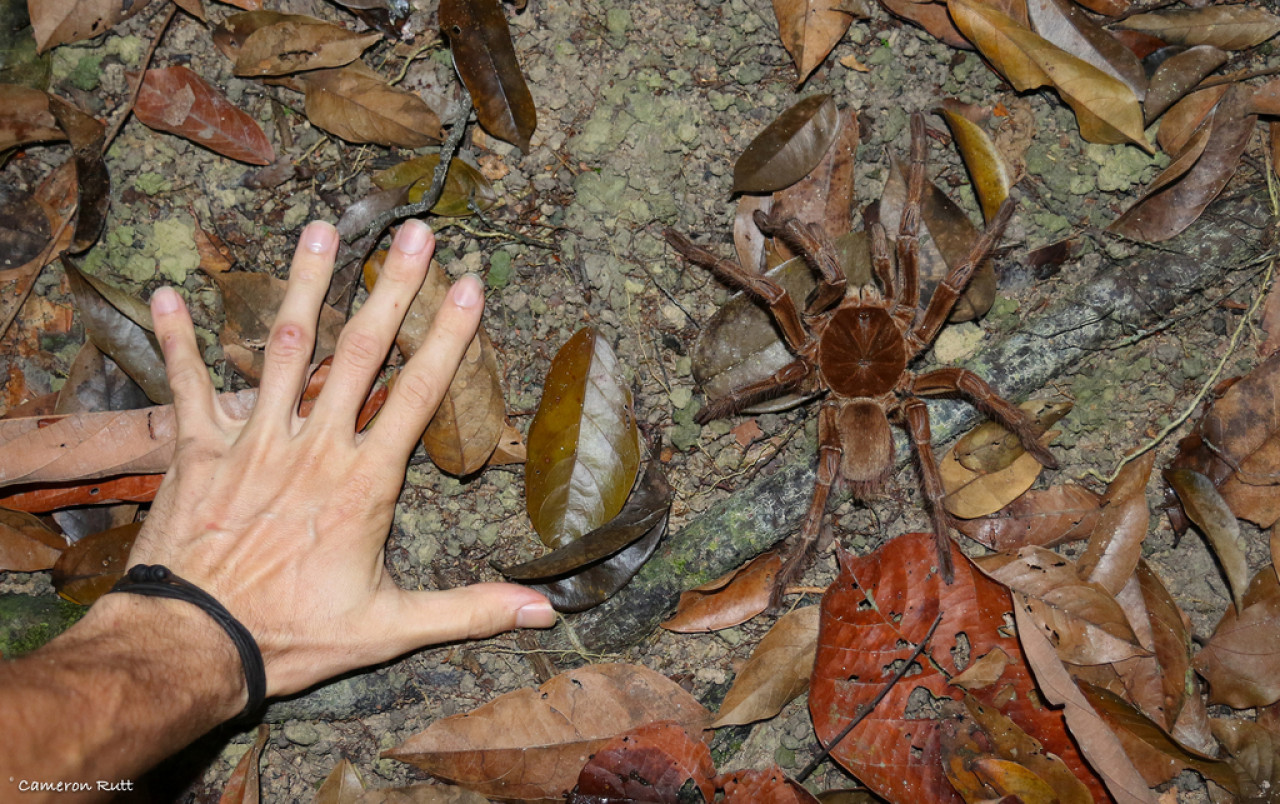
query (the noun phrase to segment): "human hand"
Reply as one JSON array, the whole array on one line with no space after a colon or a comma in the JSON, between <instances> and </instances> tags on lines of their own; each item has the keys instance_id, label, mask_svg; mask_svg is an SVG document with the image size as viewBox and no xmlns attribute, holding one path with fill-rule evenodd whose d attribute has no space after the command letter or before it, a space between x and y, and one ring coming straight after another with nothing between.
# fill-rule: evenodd
<instances>
[{"instance_id":1,"label":"human hand","mask_svg":"<svg viewBox=\"0 0 1280 804\"><path fill-rule=\"evenodd\" d=\"M423 346L402 370L374 424L362 434L355 433L356 416L387 354L407 308L423 282L436 243L428 226L412 219L399 230L374 291L341 333L327 382L309 417L300 419L297 410L313 348L318 315L328 287L337 248L337 232L327 223L313 222L304 231L292 263L287 291L269 337L257 404L248 420L234 420L221 410L196 343L190 317L177 292L163 287L152 296L152 313L174 396L178 431L176 454L128 561L162 565L211 594L250 630L265 659L268 696L293 693L342 672L386 660L428 644L486 636L516 627L548 627L554 622L554 612L540 593L514 584L487 583L445 591L411 592L398 588L384 567L384 547L409 456L437 406L479 324L484 288L474 276L463 277L452 287ZM122 607L152 604L129 595L109 595L96 604ZM207 616L190 606L192 617Z\"/></svg>"}]
</instances>

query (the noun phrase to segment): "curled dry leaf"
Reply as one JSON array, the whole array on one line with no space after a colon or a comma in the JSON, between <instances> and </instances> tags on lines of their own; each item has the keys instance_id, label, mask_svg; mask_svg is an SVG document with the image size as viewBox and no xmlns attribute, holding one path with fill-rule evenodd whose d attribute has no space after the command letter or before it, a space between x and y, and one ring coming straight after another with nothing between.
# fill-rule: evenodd
<instances>
[{"instance_id":1,"label":"curled dry leaf","mask_svg":"<svg viewBox=\"0 0 1280 804\"><path fill-rule=\"evenodd\" d=\"M1148 78L1141 62L1136 55L1069 0L1027 0L1028 15L1033 29L1042 37L1063 50L1099 69L1128 86L1139 101L1144 100L1148 87Z\"/></svg>"},{"instance_id":2,"label":"curled dry leaf","mask_svg":"<svg viewBox=\"0 0 1280 804\"><path fill-rule=\"evenodd\" d=\"M668 678L639 665L599 664L562 673L536 689L527 688L508 693L472 711L442 719L382 755L412 764L439 778L457 782L485 795L513 800L555 798L571 790L588 759L615 736L651 722L670 720L697 734L710 719L709 714L695 699Z\"/></svg>"},{"instance_id":3,"label":"curled dry leaf","mask_svg":"<svg viewBox=\"0 0 1280 804\"><path fill-rule=\"evenodd\" d=\"M783 770L776 766L760 770L742 770L722 775L718 781L725 794L722 804L757 804L761 802L770 802L770 804L817 804L817 800L801 785L788 777Z\"/></svg>"},{"instance_id":4,"label":"curled dry leaf","mask_svg":"<svg viewBox=\"0 0 1280 804\"><path fill-rule=\"evenodd\" d=\"M75 413L85 411L124 410L148 407L150 403L143 390L113 361L99 350L91 341L87 341L77 353L57 398L53 412L57 414Z\"/></svg>"},{"instance_id":5,"label":"curled dry leaf","mask_svg":"<svg viewBox=\"0 0 1280 804\"><path fill-rule=\"evenodd\" d=\"M1243 598L1243 609L1228 608L1209 641L1196 656L1194 662L1197 672L1209 682L1210 702L1224 704L1238 709L1267 706L1280 701L1280 583L1273 568L1266 567L1255 576Z\"/></svg>"},{"instance_id":6,"label":"curled dry leaf","mask_svg":"<svg viewBox=\"0 0 1280 804\"><path fill-rule=\"evenodd\" d=\"M419 96L386 84L384 79L359 62L342 68L318 70L299 76L305 90L305 113L312 123L336 136L354 143L374 143L386 146L417 148L440 141L442 132L438 116Z\"/></svg>"},{"instance_id":7,"label":"curled dry leaf","mask_svg":"<svg viewBox=\"0 0 1280 804\"><path fill-rule=\"evenodd\" d=\"M1124 83L1089 63L1061 49L999 11L973 0L948 0L948 5L957 26L987 59L1020 91L1051 84L1076 114L1081 135L1086 141L1104 144L1129 142L1153 153L1145 138L1141 107L1133 90Z\"/></svg>"},{"instance_id":8,"label":"curled dry leaf","mask_svg":"<svg viewBox=\"0 0 1280 804\"><path fill-rule=\"evenodd\" d=\"M1124 466L1102 498L1102 511L1084 552L1077 561L1077 571L1081 578L1098 584L1115 596L1129 581L1141 557L1141 547L1149 529L1150 519L1145 492L1155 460L1155 454L1150 452Z\"/></svg>"},{"instance_id":9,"label":"curled dry leaf","mask_svg":"<svg viewBox=\"0 0 1280 804\"><path fill-rule=\"evenodd\" d=\"M733 193L763 193L774 192L797 182L817 166L835 139L839 127L840 117L833 96L819 93L803 99L782 113L752 140L735 163Z\"/></svg>"},{"instance_id":10,"label":"curled dry leaf","mask_svg":"<svg viewBox=\"0 0 1280 804\"><path fill-rule=\"evenodd\" d=\"M650 461L640 482L628 497L620 512L610 521L575 540L534 560L510 567L494 567L514 581L534 582L533 587L544 594L559 612L577 612L598 605L626 584L652 554L665 532L673 493L661 463L655 458Z\"/></svg>"},{"instance_id":11,"label":"curled dry leaf","mask_svg":"<svg viewBox=\"0 0 1280 804\"><path fill-rule=\"evenodd\" d=\"M966 690L973 690L986 688L998 682L1009 662L1009 657L1001 648L997 647L974 661L960 673L950 680L951 684Z\"/></svg>"},{"instance_id":12,"label":"curled dry leaf","mask_svg":"<svg viewBox=\"0 0 1280 804\"><path fill-rule=\"evenodd\" d=\"M1264 9L1244 4L1230 4L1191 9L1167 9L1157 12L1133 15L1120 23L1124 28L1154 35L1170 44L1193 45L1211 45L1226 50L1245 50L1263 42L1280 32L1280 18Z\"/></svg>"},{"instance_id":13,"label":"curled dry leaf","mask_svg":"<svg viewBox=\"0 0 1280 804\"><path fill-rule=\"evenodd\" d=\"M713 728L744 724L774 717L792 700L807 691L816 656L820 608L816 606L806 606L789 612L779 619L760 641L723 700Z\"/></svg>"},{"instance_id":14,"label":"curled dry leaf","mask_svg":"<svg viewBox=\"0 0 1280 804\"><path fill-rule=\"evenodd\" d=\"M936 563L936 543L932 533L914 533L895 538L869 557L840 556L841 572L823 597L818 651L808 701L816 733L828 745L856 715L861 705L868 705L928 631L939 612L943 617L927 650L933 661L925 659L888 692L871 717L861 722L831 751L834 758L880 796L899 801L959 802L940 765L943 720L909 714L920 687L936 698L960 699L963 693L947 681L958 672L955 648L962 633L972 656L983 656L998 647L1011 659L999 684L973 692L973 696L1012 719L1048 752L1059 756L1099 801L1106 793L1067 735L1060 713L1040 705L1017 639L1005 628L1011 601L1006 590L977 571L959 549L952 547L956 579L948 586L930 566Z\"/></svg>"},{"instance_id":15,"label":"curled dry leaf","mask_svg":"<svg viewBox=\"0 0 1280 804\"><path fill-rule=\"evenodd\" d=\"M1251 93L1248 87L1236 84L1229 87L1213 114L1210 134L1203 152L1190 168L1176 162L1153 181L1153 188L1108 227L1108 231L1143 242L1161 242L1177 235L1197 220L1203 211L1222 191L1232 176L1256 123L1256 116L1244 113Z\"/></svg>"},{"instance_id":16,"label":"curled dry leaf","mask_svg":"<svg viewBox=\"0 0 1280 804\"><path fill-rule=\"evenodd\" d=\"M55 96L50 96L50 111L60 126L67 134L72 146L78 209L69 252L75 254L85 251L94 244L104 228L111 199L111 181L104 159L105 143L105 127L100 121L71 104Z\"/></svg>"},{"instance_id":17,"label":"curled dry leaf","mask_svg":"<svg viewBox=\"0 0 1280 804\"><path fill-rule=\"evenodd\" d=\"M880 0L882 6L893 14L919 25L930 34L949 46L967 50L973 50L973 44L959 32L953 23L945 2L916 2L916 0Z\"/></svg>"},{"instance_id":18,"label":"curled dry leaf","mask_svg":"<svg viewBox=\"0 0 1280 804\"><path fill-rule=\"evenodd\" d=\"M313 804L354 804L365 790L365 786L355 766L347 758L343 757L338 761L317 792Z\"/></svg>"},{"instance_id":19,"label":"curled dry leaf","mask_svg":"<svg viewBox=\"0 0 1280 804\"><path fill-rule=\"evenodd\" d=\"M674 616L661 624L664 629L680 633L700 633L732 627L751 619L768 607L774 587L774 580L783 562L776 551L770 551L756 557L744 565L716 579L682 593Z\"/></svg>"},{"instance_id":20,"label":"curled dry leaf","mask_svg":"<svg viewBox=\"0 0 1280 804\"><path fill-rule=\"evenodd\" d=\"M1028 663L1033 670L1039 691L1048 703L1064 707L1062 715L1079 749L1104 783L1111 798L1119 804L1157 804L1157 800L1141 775L1128 759L1119 740L1093 709L1066 671L1053 646L1034 621L1025 598L1015 592L1013 608L1021 645Z\"/></svg>"},{"instance_id":21,"label":"curled dry leaf","mask_svg":"<svg viewBox=\"0 0 1280 804\"><path fill-rule=\"evenodd\" d=\"M38 51L42 52L58 45L79 41L97 36L135 15L149 5L150 0L138 0L134 2L127 0L40 0L28 3L31 24L34 31Z\"/></svg>"},{"instance_id":22,"label":"curled dry leaf","mask_svg":"<svg viewBox=\"0 0 1280 804\"><path fill-rule=\"evenodd\" d=\"M1128 697L1144 713L1164 729L1174 729L1188 697L1188 689L1195 690L1194 677L1191 671L1191 642L1186 615L1180 610L1160 579L1145 562L1140 561L1130 585L1118 596L1141 643L1153 651L1150 657L1136 657L1113 665L1122 682Z\"/></svg>"},{"instance_id":23,"label":"curled dry leaf","mask_svg":"<svg viewBox=\"0 0 1280 804\"><path fill-rule=\"evenodd\" d=\"M441 0L438 13L441 27L449 38L455 68L474 101L478 121L487 132L528 152L531 138L536 128L536 108L518 63L506 18L497 0Z\"/></svg>"},{"instance_id":24,"label":"curled dry leaf","mask_svg":"<svg viewBox=\"0 0 1280 804\"><path fill-rule=\"evenodd\" d=\"M841 114L835 139L815 168L799 181L775 193L771 203L765 211L771 211L775 220L794 219L802 223L817 224L832 241L849 232L853 226L852 211L854 195L854 162L860 139L860 132L855 113L850 111ZM770 263L779 262L796 256L779 238L774 238L771 243ZM754 196L742 196L739 202L740 213L745 208L744 204ZM755 229L754 221L747 221L751 228ZM735 245L738 225L735 220ZM752 262L745 262L743 266L752 266Z\"/></svg>"},{"instance_id":25,"label":"curled dry leaf","mask_svg":"<svg viewBox=\"0 0 1280 804\"><path fill-rule=\"evenodd\" d=\"M733 389L767 377L795 359L788 348L768 311L745 294L738 293L721 306L705 324L694 346L691 358L693 378L708 399L718 399ZM866 283L871 276L868 241L864 232L858 230L838 238L834 242L849 282L855 286ZM816 285L815 272L800 258L794 258L768 271L766 275L776 281L794 298L804 299ZM793 394L768 400L743 409L747 413L773 412L795 406L809 398Z\"/></svg>"},{"instance_id":26,"label":"curled dry leaf","mask_svg":"<svg viewBox=\"0 0 1280 804\"><path fill-rule=\"evenodd\" d=\"M180 65L166 68L147 70L133 110L139 121L150 128L175 134L232 159L258 165L266 165L275 161L275 152L266 136L253 118L231 104L221 93L189 68Z\"/></svg>"},{"instance_id":27,"label":"curled dry leaf","mask_svg":"<svg viewBox=\"0 0 1280 804\"><path fill-rule=\"evenodd\" d=\"M63 140L67 138L49 109L50 96L42 90L11 84L0 84L0 153L12 148L36 142Z\"/></svg>"},{"instance_id":28,"label":"curled dry leaf","mask_svg":"<svg viewBox=\"0 0 1280 804\"><path fill-rule=\"evenodd\" d=\"M1190 93L1200 81L1223 65L1229 58L1229 54L1224 50L1208 45L1199 45L1174 55L1164 61L1152 76L1147 96L1144 100L1144 119L1148 125L1177 102Z\"/></svg>"},{"instance_id":29,"label":"curled dry leaf","mask_svg":"<svg viewBox=\"0 0 1280 804\"><path fill-rule=\"evenodd\" d=\"M791 56L797 68L797 85L802 85L842 38L856 16L867 17L868 13L864 0L772 0L783 46Z\"/></svg>"},{"instance_id":30,"label":"curled dry leaf","mask_svg":"<svg viewBox=\"0 0 1280 804\"><path fill-rule=\"evenodd\" d=\"M946 495L942 503L947 511L956 516L966 519L987 516L1004 507L1028 490L1039 476L1043 466L1029 453L1024 452L1006 466L991 472L975 471L962 465L954 445L939 461L939 469ZM1048 445L1061 431L1051 430L1040 438L1041 443Z\"/></svg>"},{"instance_id":31,"label":"curled dry leaf","mask_svg":"<svg viewBox=\"0 0 1280 804\"><path fill-rule=\"evenodd\" d=\"M64 261L69 283L88 337L100 351L108 356L140 386L151 400L162 404L172 401L163 360L158 343L152 333L112 303L120 291L82 273L68 262ZM132 303L141 304L133 298Z\"/></svg>"},{"instance_id":32,"label":"curled dry leaf","mask_svg":"<svg viewBox=\"0 0 1280 804\"><path fill-rule=\"evenodd\" d=\"M135 522L85 536L66 548L52 568L52 583L62 597L77 604L88 606L104 594L123 576L131 548L142 525Z\"/></svg>"},{"instance_id":33,"label":"curled dry leaf","mask_svg":"<svg viewBox=\"0 0 1280 804\"><path fill-rule=\"evenodd\" d=\"M1215 718L1209 721L1213 734L1227 751L1228 761L1236 768L1241 787L1240 792L1242 799L1250 801L1264 801L1280 787L1280 729L1261 722L1252 722L1234 718Z\"/></svg>"},{"instance_id":34,"label":"curled dry leaf","mask_svg":"<svg viewBox=\"0 0 1280 804\"><path fill-rule=\"evenodd\" d=\"M682 801L681 792L690 781L701 793L703 802L715 801L715 770L710 751L705 743L692 737L684 727L675 722L659 722L640 726L613 738L594 753L579 775L577 784L567 799L569 804L602 804L606 802L650 802L654 804L677 804Z\"/></svg>"},{"instance_id":35,"label":"curled dry leaf","mask_svg":"<svg viewBox=\"0 0 1280 804\"><path fill-rule=\"evenodd\" d=\"M47 483L101 478L124 474L165 472L172 458L176 427L171 406L161 406L131 411L84 413L62 416L39 416L0 420L0 485ZM246 419L256 399L256 390L218 395L218 402L227 415L237 419Z\"/></svg>"},{"instance_id":36,"label":"curled dry leaf","mask_svg":"<svg viewBox=\"0 0 1280 804\"><path fill-rule=\"evenodd\" d=\"M942 107L943 116L951 130L958 149L969 173L985 219L989 222L1009 195L1012 183L1008 169L994 143L984 129L961 112L957 100L948 98L943 100Z\"/></svg>"},{"instance_id":37,"label":"curled dry leaf","mask_svg":"<svg viewBox=\"0 0 1280 804\"><path fill-rule=\"evenodd\" d=\"M242 76L276 76L308 70L339 67L354 61L365 50L382 39L376 32L357 33L314 17L268 11L251 11L229 17L213 31L214 42L224 54L234 61L236 74Z\"/></svg>"},{"instance_id":38,"label":"curled dry leaf","mask_svg":"<svg viewBox=\"0 0 1280 804\"><path fill-rule=\"evenodd\" d=\"M265 747L269 733L269 728L265 723L258 726L256 736L251 747L239 760L223 790L219 804L257 804L260 800L260 765L262 752Z\"/></svg>"},{"instance_id":39,"label":"curled dry leaf","mask_svg":"<svg viewBox=\"0 0 1280 804\"><path fill-rule=\"evenodd\" d=\"M459 476L472 474L485 466L503 434L505 419L505 404L496 352L483 325L473 338L432 419L422 437L422 442L433 462L444 471ZM433 261L421 288L410 305L396 337L396 344L405 359L411 358L423 345L452 284L443 267ZM380 250L363 266L366 285L372 289L387 253Z\"/></svg>"},{"instance_id":40,"label":"curled dry leaf","mask_svg":"<svg viewBox=\"0 0 1280 804\"><path fill-rule=\"evenodd\" d=\"M557 353L544 381L543 395L528 434L528 459L525 465L526 505L532 524L545 544L556 549L611 520L621 510L638 473L640 458L639 434L632 406L632 398L614 352L601 335L591 328L582 328Z\"/></svg>"},{"instance_id":41,"label":"curled dry leaf","mask_svg":"<svg viewBox=\"0 0 1280 804\"><path fill-rule=\"evenodd\" d=\"M1192 92L1174 104L1163 116L1157 136L1158 142L1163 149L1175 157L1180 157L1183 152L1196 134L1206 128L1202 124L1211 114L1231 86L1224 84Z\"/></svg>"},{"instance_id":42,"label":"curled dry leaf","mask_svg":"<svg viewBox=\"0 0 1280 804\"><path fill-rule=\"evenodd\" d=\"M1054 645L1062 659L1077 664L1104 664L1150 653L1139 642L1121 607L1113 596L1100 586L1080 579L1073 562L1045 548L1031 546L1020 549L1015 557L1002 554L986 557L975 562L991 577L1025 598L1029 617Z\"/></svg>"},{"instance_id":43,"label":"curled dry leaf","mask_svg":"<svg viewBox=\"0 0 1280 804\"><path fill-rule=\"evenodd\" d=\"M755 224L753 217L757 210L767 214L771 211L774 197L761 195L744 195L739 197L734 217L734 242L736 254L740 265L752 272L761 272L765 267L765 247L767 239Z\"/></svg>"},{"instance_id":44,"label":"curled dry leaf","mask_svg":"<svg viewBox=\"0 0 1280 804\"><path fill-rule=\"evenodd\" d=\"M955 527L971 539L997 551L1014 551L1021 547L1034 544L1046 547L1085 538L1093 531L1100 515L1100 496L1082 486L1070 484L1041 490L1029 490L1000 510L987 516L968 520L956 520Z\"/></svg>"},{"instance_id":45,"label":"curled dry leaf","mask_svg":"<svg viewBox=\"0 0 1280 804\"><path fill-rule=\"evenodd\" d=\"M1203 475L1190 469L1169 469L1164 474L1165 479L1177 494L1189 519L1195 523L1208 540L1225 574L1237 611L1242 611L1244 595L1249 584L1249 568L1238 521L1211 481Z\"/></svg>"},{"instance_id":46,"label":"curled dry leaf","mask_svg":"<svg viewBox=\"0 0 1280 804\"><path fill-rule=\"evenodd\" d=\"M1280 412L1274 410L1273 402L1280 394L1280 352L1264 360L1248 375L1234 383L1212 406L1198 424L1194 433L1180 443L1178 456L1170 467L1175 469L1188 468L1210 478L1235 515L1266 528L1280 520L1280 496L1276 492L1277 478L1280 474Z\"/></svg>"},{"instance_id":47,"label":"curled dry leaf","mask_svg":"<svg viewBox=\"0 0 1280 804\"><path fill-rule=\"evenodd\" d=\"M1081 684L1080 690L1101 719L1109 725L1124 748L1130 760L1149 785L1153 787L1167 782L1185 769L1191 769L1230 791L1238 793L1239 785L1235 773L1224 761L1189 749L1177 743L1164 729L1149 719L1118 695L1088 684Z\"/></svg>"},{"instance_id":48,"label":"curled dry leaf","mask_svg":"<svg viewBox=\"0 0 1280 804\"><path fill-rule=\"evenodd\" d=\"M260 379L265 361L265 349L272 325L286 291L287 282L267 274L229 271L212 276L222 293L226 320L219 337L227 358L245 377L255 382ZM323 305L320 314L313 360L319 361L333 354L344 320L342 314L329 305Z\"/></svg>"},{"instance_id":49,"label":"curled dry leaf","mask_svg":"<svg viewBox=\"0 0 1280 804\"><path fill-rule=\"evenodd\" d=\"M68 545L65 538L51 529L31 514L0 507L0 570L12 572L36 572L52 568Z\"/></svg>"}]
</instances>

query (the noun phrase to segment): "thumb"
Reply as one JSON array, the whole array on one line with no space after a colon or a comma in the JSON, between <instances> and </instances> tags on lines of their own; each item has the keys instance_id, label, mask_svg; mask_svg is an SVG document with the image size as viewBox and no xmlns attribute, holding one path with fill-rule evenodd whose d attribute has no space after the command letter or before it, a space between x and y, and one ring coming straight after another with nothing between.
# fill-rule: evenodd
<instances>
[{"instance_id":1,"label":"thumb","mask_svg":"<svg viewBox=\"0 0 1280 804\"><path fill-rule=\"evenodd\" d=\"M507 583L482 583L443 591L401 591L397 598L397 611L389 621L399 624L408 649L455 640L484 638L514 628L546 628L555 624L556 614L550 603L542 594L523 586Z\"/></svg>"}]
</instances>

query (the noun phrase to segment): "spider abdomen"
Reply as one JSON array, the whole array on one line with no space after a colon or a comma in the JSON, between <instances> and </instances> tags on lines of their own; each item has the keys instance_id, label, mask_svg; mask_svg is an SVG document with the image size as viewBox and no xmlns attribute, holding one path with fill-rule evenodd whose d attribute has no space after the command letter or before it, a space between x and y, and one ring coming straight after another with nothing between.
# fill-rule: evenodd
<instances>
[{"instance_id":1,"label":"spider abdomen","mask_svg":"<svg viewBox=\"0 0 1280 804\"><path fill-rule=\"evenodd\" d=\"M822 333L818 353L819 368L829 388L839 397L876 397L894 390L906 368L907 354L902 335L887 311L880 306L860 305L839 308L833 313Z\"/></svg>"}]
</instances>

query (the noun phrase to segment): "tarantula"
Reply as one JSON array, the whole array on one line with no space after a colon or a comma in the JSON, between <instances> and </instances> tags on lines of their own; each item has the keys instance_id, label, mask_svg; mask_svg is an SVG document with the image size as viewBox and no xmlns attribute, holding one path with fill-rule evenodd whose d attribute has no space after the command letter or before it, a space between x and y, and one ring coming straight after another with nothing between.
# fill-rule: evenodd
<instances>
[{"instance_id":1,"label":"tarantula","mask_svg":"<svg viewBox=\"0 0 1280 804\"><path fill-rule=\"evenodd\" d=\"M1057 461L1037 439L1037 430L1023 412L997 394L983 379L965 368L945 368L914 375L907 366L931 345L975 272L998 243L1014 209L1007 200L966 257L936 288L925 311L919 312L919 224L927 148L923 115L912 116L908 190L896 243L896 264L890 259L885 230L876 223L871 232L872 267L878 283L849 288L832 243L817 225L774 219L757 210L754 221L766 236L782 238L818 274L819 280L802 313L790 295L774 281L713 254L670 229L665 232L667 242L688 261L704 267L726 283L744 291L767 306L795 359L768 378L733 390L707 404L695 418L701 424L734 414L753 404L788 393L824 395L819 412L819 456L815 491L797 540L789 548L776 588L780 589L802 572L815 545L831 488L842 477L857 498L866 498L886 482L895 461L889 421L906 428L920 459L920 469L938 543L939 569L949 584L953 575L942 479L932 451L928 410L921 397L961 395L1009 429L1040 463L1054 469Z\"/></svg>"}]
</instances>

